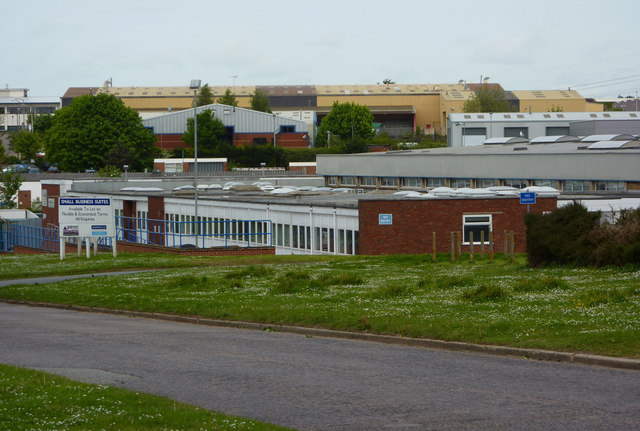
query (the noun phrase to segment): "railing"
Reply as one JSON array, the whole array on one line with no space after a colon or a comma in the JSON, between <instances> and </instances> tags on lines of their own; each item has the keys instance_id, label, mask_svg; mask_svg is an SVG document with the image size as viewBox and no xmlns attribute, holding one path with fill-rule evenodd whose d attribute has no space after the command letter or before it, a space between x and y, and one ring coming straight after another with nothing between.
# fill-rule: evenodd
<instances>
[{"instance_id":1,"label":"railing","mask_svg":"<svg viewBox=\"0 0 640 431\"><path fill-rule=\"evenodd\" d=\"M270 220L181 221L158 220L142 218L122 217L116 217L116 238L121 241L176 248L247 247L273 246L272 224ZM59 252L59 230L55 228L47 228L8 223L0 223L0 251L12 252L15 246L20 246L50 252ZM98 246L110 248L112 244L112 238L98 237ZM68 237L67 243L77 243L78 238Z\"/></svg>"},{"instance_id":2,"label":"railing","mask_svg":"<svg viewBox=\"0 0 640 431\"><path fill-rule=\"evenodd\" d=\"M195 247L202 248L238 246L242 247L273 246L272 225L271 220L260 220L178 221L116 216L116 239L123 241L169 247L186 248Z\"/></svg>"}]
</instances>

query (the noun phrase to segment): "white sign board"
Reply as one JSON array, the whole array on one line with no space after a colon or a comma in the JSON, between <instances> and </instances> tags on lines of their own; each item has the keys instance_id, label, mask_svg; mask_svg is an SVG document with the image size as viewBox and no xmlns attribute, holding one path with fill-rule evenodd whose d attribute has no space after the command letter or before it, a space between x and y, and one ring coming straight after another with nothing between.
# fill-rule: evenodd
<instances>
[{"instance_id":1,"label":"white sign board","mask_svg":"<svg viewBox=\"0 0 640 431\"><path fill-rule=\"evenodd\" d=\"M115 231L113 211L110 198L59 198L59 221L60 237L115 237Z\"/></svg>"}]
</instances>

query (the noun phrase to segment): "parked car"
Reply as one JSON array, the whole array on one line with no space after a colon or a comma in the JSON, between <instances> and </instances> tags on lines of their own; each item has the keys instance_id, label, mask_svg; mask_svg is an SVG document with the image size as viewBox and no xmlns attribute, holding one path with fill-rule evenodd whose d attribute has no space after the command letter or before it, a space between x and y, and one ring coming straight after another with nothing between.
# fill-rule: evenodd
<instances>
[{"instance_id":1,"label":"parked car","mask_svg":"<svg viewBox=\"0 0 640 431\"><path fill-rule=\"evenodd\" d=\"M49 173L58 173L59 171L57 167L55 166L50 166L47 171Z\"/></svg>"}]
</instances>

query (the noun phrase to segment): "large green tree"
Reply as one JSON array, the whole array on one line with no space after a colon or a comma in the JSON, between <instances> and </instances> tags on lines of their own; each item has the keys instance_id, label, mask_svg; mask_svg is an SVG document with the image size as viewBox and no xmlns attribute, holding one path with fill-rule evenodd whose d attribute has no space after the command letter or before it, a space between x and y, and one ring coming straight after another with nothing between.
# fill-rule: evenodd
<instances>
[{"instance_id":1,"label":"large green tree","mask_svg":"<svg viewBox=\"0 0 640 431\"><path fill-rule=\"evenodd\" d=\"M496 86L482 85L475 92L463 105L463 112L470 113L512 112L514 110L510 102L507 100L505 91Z\"/></svg>"},{"instance_id":2,"label":"large green tree","mask_svg":"<svg viewBox=\"0 0 640 431\"><path fill-rule=\"evenodd\" d=\"M154 145L156 139L153 133L142 125L142 120L136 111L125 106L121 100L112 95L100 94L96 96L86 95L74 99L71 105L59 110L54 114L52 124L45 134L45 154L50 163L57 163L61 170L73 172L82 171L89 168L99 169L107 165L107 156L117 153L118 157L112 157L120 163L127 164L131 171L141 171L145 169L152 169L154 156L157 151ZM119 157L124 153L126 157Z\"/></svg>"},{"instance_id":3,"label":"large green tree","mask_svg":"<svg viewBox=\"0 0 640 431\"><path fill-rule=\"evenodd\" d=\"M21 131L11 133L9 147L12 150L20 155L21 160L28 162L36 159L36 154L42 151L44 147L42 134L25 130L19 130Z\"/></svg>"},{"instance_id":4,"label":"large green tree","mask_svg":"<svg viewBox=\"0 0 640 431\"><path fill-rule=\"evenodd\" d=\"M213 94L208 84L208 83L201 87L201 88L197 97L197 104L198 106L202 106L209 105L214 103L214 99Z\"/></svg>"},{"instance_id":5,"label":"large green tree","mask_svg":"<svg viewBox=\"0 0 640 431\"><path fill-rule=\"evenodd\" d=\"M251 104L251 109L262 112L271 113L270 104L268 97L257 88L251 96L250 102Z\"/></svg>"},{"instance_id":6,"label":"large green tree","mask_svg":"<svg viewBox=\"0 0 640 431\"><path fill-rule=\"evenodd\" d=\"M9 208L14 208L17 206L14 198L18 192L21 186L22 182L21 175L16 172L0 172L0 204L1 204Z\"/></svg>"},{"instance_id":7,"label":"large green tree","mask_svg":"<svg viewBox=\"0 0 640 431\"><path fill-rule=\"evenodd\" d=\"M198 156L209 157L217 155L217 150L220 145L225 134L225 128L224 123L214 117L212 110L205 110L197 115ZM188 149L186 152L189 156L193 156L194 142L194 122L193 118L187 118L187 129L182 138Z\"/></svg>"},{"instance_id":8,"label":"large green tree","mask_svg":"<svg viewBox=\"0 0 640 431\"><path fill-rule=\"evenodd\" d=\"M223 104L225 105L237 107L238 105L238 101L236 100L236 96L233 94L229 88L227 88L224 95L222 97L218 98L217 103Z\"/></svg>"},{"instance_id":9,"label":"large green tree","mask_svg":"<svg viewBox=\"0 0 640 431\"><path fill-rule=\"evenodd\" d=\"M362 141L373 137L375 133L372 126L374 118L368 107L349 102L345 103L334 102L332 109L327 116L323 118L319 127L316 141L318 146L326 146L329 132L331 137L329 144L332 145L338 141L345 142L353 140L357 138Z\"/></svg>"}]
</instances>

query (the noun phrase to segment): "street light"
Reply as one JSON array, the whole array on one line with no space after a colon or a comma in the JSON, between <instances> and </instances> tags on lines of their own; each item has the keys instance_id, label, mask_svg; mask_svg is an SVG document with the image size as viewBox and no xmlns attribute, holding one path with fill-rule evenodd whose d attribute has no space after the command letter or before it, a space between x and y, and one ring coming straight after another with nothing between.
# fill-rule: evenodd
<instances>
[{"instance_id":1,"label":"street light","mask_svg":"<svg viewBox=\"0 0 640 431\"><path fill-rule=\"evenodd\" d=\"M191 80L190 85L190 89L194 90L194 185L195 211L195 218L196 224L198 221L198 165L197 128L197 91L200 87L201 83L201 80Z\"/></svg>"}]
</instances>

